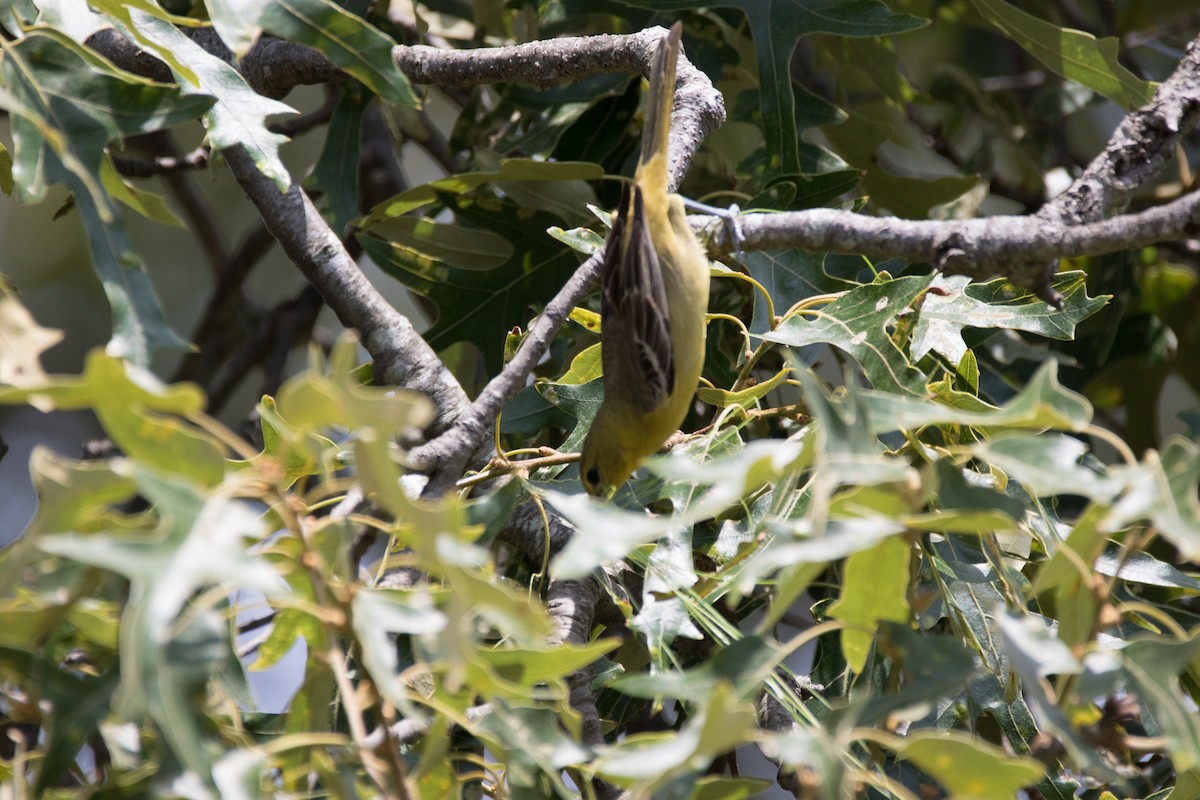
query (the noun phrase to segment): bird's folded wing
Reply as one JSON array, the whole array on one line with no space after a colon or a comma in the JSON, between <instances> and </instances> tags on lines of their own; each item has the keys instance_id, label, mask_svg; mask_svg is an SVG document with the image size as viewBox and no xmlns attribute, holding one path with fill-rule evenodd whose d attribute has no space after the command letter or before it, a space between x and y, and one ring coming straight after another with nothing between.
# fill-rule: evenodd
<instances>
[{"instance_id":1,"label":"bird's folded wing","mask_svg":"<svg viewBox=\"0 0 1200 800\"><path fill-rule=\"evenodd\" d=\"M603 365L606 377L606 392L615 390L629 393L627 399L645 411L651 411L664 404L674 388L675 370L671 341L669 312L659 259L654 246L645 211L641 189L635 185L627 185L606 246L602 283Z\"/></svg>"}]
</instances>

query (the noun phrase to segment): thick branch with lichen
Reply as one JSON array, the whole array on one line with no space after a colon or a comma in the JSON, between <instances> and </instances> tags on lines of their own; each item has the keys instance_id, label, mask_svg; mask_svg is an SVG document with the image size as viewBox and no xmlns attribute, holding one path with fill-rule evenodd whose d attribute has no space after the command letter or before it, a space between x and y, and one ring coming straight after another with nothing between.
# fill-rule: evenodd
<instances>
[{"instance_id":1,"label":"thick branch with lichen","mask_svg":"<svg viewBox=\"0 0 1200 800\"><path fill-rule=\"evenodd\" d=\"M1012 280L1011 264L1020 260L1056 261L1062 258L1098 255L1200 234L1200 192L1193 192L1169 203L1137 213L1086 224L1070 225L1033 216L1004 216L948 221L923 221L871 216L826 208L797 212L745 214L739 219L744 237L740 248L748 251L796 248L814 252L852 253L882 259L898 257L917 262L928 262L949 273L985 279L1001 273ZM712 233L719 221L697 216L694 223L700 231Z\"/></svg>"}]
</instances>

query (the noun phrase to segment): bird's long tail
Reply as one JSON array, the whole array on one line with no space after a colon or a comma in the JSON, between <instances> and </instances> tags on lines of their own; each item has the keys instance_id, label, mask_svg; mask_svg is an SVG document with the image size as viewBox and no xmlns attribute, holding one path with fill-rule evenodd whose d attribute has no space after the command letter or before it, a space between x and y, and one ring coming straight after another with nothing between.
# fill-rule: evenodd
<instances>
[{"instance_id":1,"label":"bird's long tail","mask_svg":"<svg viewBox=\"0 0 1200 800\"><path fill-rule=\"evenodd\" d=\"M668 34L659 44L650 72L650 91L645 125L642 136L642 148L635 179L644 191L665 195L667 191L667 156L671 114L674 103L676 68L681 45L681 23L676 22Z\"/></svg>"}]
</instances>

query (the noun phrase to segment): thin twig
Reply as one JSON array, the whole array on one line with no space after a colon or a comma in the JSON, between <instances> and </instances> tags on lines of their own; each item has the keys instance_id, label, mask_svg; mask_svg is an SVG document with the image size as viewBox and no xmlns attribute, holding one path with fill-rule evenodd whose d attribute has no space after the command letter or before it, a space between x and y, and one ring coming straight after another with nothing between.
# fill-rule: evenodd
<instances>
[{"instance_id":1,"label":"thin twig","mask_svg":"<svg viewBox=\"0 0 1200 800\"><path fill-rule=\"evenodd\" d=\"M144 178L171 173L206 169L211 161L211 147L204 144L181 156L159 156L152 159L144 159L114 154L113 160L118 172L125 177Z\"/></svg>"}]
</instances>

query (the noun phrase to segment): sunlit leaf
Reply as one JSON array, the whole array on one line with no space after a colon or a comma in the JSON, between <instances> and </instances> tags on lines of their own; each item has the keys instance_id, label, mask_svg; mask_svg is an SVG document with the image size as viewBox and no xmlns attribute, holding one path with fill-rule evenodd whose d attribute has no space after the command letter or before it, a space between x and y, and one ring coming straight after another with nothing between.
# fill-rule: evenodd
<instances>
[{"instance_id":1,"label":"sunlit leaf","mask_svg":"<svg viewBox=\"0 0 1200 800\"><path fill-rule=\"evenodd\" d=\"M0 276L0 384L23 386L41 383L46 377L40 363L41 353L57 344L64 337L61 331L40 326L20 301L15 288L8 280Z\"/></svg>"},{"instance_id":2,"label":"sunlit leaf","mask_svg":"<svg viewBox=\"0 0 1200 800\"><path fill-rule=\"evenodd\" d=\"M899 752L904 758L911 760L935 778L956 797L985 798L989 800L1009 800L1023 787L1036 782L1042 775L1044 767L1031 759L1015 758L974 738L958 733L939 734L918 734L906 737L904 745Z\"/></svg>"},{"instance_id":3,"label":"sunlit leaf","mask_svg":"<svg viewBox=\"0 0 1200 800\"><path fill-rule=\"evenodd\" d=\"M828 609L829 615L846 623L847 627L842 630L842 647L849 667L857 673L862 673L870 652L877 624L882 621L907 622L910 616L907 599L911 545L903 537L886 538L874 547L850 555L844 568L841 597Z\"/></svg>"},{"instance_id":4,"label":"sunlit leaf","mask_svg":"<svg viewBox=\"0 0 1200 800\"><path fill-rule=\"evenodd\" d=\"M1197 487L1200 483L1200 445L1177 436L1169 441L1160 458L1152 454L1129 476L1131 485L1128 492L1114 505L1112 518L1107 523L1114 527L1123 526L1136 519L1149 518L1169 541L1177 547L1186 559L1200 556L1200 500L1197 496Z\"/></svg>"},{"instance_id":5,"label":"sunlit leaf","mask_svg":"<svg viewBox=\"0 0 1200 800\"><path fill-rule=\"evenodd\" d=\"M508 159L501 161L499 169L451 175L410 189L379 204L359 222L359 227L365 231L386 219L397 217L421 207L438 201L440 195L447 194L456 195L465 193L485 184L498 181L539 181L594 180L603 177L604 171L599 165L581 162L551 162L528 159Z\"/></svg>"},{"instance_id":6,"label":"sunlit leaf","mask_svg":"<svg viewBox=\"0 0 1200 800\"><path fill-rule=\"evenodd\" d=\"M910 305L926 290L931 279L928 275L881 281L857 287L833 302L818 309L793 315L787 319L775 330L761 335L766 340L797 347L820 343L832 344L857 359L876 390L905 394L924 394L925 376L908 362L907 358L890 336L887 327L894 324L901 315L911 313Z\"/></svg>"},{"instance_id":7,"label":"sunlit leaf","mask_svg":"<svg viewBox=\"0 0 1200 800\"><path fill-rule=\"evenodd\" d=\"M1139 79L1118 61L1119 41L1114 37L1098 39L1088 33L1058 26L1034 16L1002 0L971 0L972 4L991 24L1057 74L1085 85L1128 110L1141 106L1149 102L1154 92L1154 83Z\"/></svg>"},{"instance_id":8,"label":"sunlit leaf","mask_svg":"<svg viewBox=\"0 0 1200 800\"><path fill-rule=\"evenodd\" d=\"M255 93L237 71L223 60L209 53L159 14L139 9L129 11L127 28L141 40L151 44L160 52L175 53L185 58L187 67L183 67L174 59L169 61L185 95L202 94L215 98L215 102L204 118L208 141L218 150L237 145L243 147L263 174L272 179L282 192L290 185L289 173L279 156L279 147L287 141L287 137L267 130L267 118L273 115L297 113L290 106Z\"/></svg>"},{"instance_id":9,"label":"sunlit leaf","mask_svg":"<svg viewBox=\"0 0 1200 800\"><path fill-rule=\"evenodd\" d=\"M194 592L216 583L230 590L242 588L274 593L282 590L279 576L264 562L245 553L247 545L264 535L261 518L245 504L217 494L210 494L189 483L138 470L134 476L139 492L158 506L162 525L156 538L116 534L57 534L42 536L37 545L46 552L123 574L130 578L132 595L122 618L120 706L128 713L145 713L154 719L180 758L201 776L209 775L210 760L197 719L188 708L188 696L211 675L207 671L228 652L229 639L208 615L194 617L180 629L175 623Z\"/></svg>"},{"instance_id":10,"label":"sunlit leaf","mask_svg":"<svg viewBox=\"0 0 1200 800\"><path fill-rule=\"evenodd\" d=\"M597 762L599 774L620 784L638 787L638 791L648 794L681 771L701 771L717 756L738 745L755 723L754 712L735 700L727 684L718 683L707 696L697 699L697 709L677 735L665 737L659 734L641 734L628 737L600 754Z\"/></svg>"},{"instance_id":11,"label":"sunlit leaf","mask_svg":"<svg viewBox=\"0 0 1200 800\"><path fill-rule=\"evenodd\" d=\"M931 292L924 298L913 334L912 357L918 360L932 349L957 365L968 352L961 333L964 328L1001 328L1027 331L1052 339L1069 340L1073 338L1077 324L1105 306L1107 298L1087 298L1085 274L1081 272L1062 272L1055 275L1051 286L1063 296L1063 310L1055 309L1031 293L1015 290L1007 281L999 280L981 284L972 282L965 276L937 276L931 286L947 293Z\"/></svg>"},{"instance_id":12,"label":"sunlit leaf","mask_svg":"<svg viewBox=\"0 0 1200 800\"><path fill-rule=\"evenodd\" d=\"M392 102L407 106L417 106L417 100L407 79L391 60L391 52L394 42L361 17L328 0L287 0L265 3L242 0L209 0L206 4L216 31L240 59L263 33L311 47L321 52L335 65L360 81L376 94Z\"/></svg>"}]
</instances>

